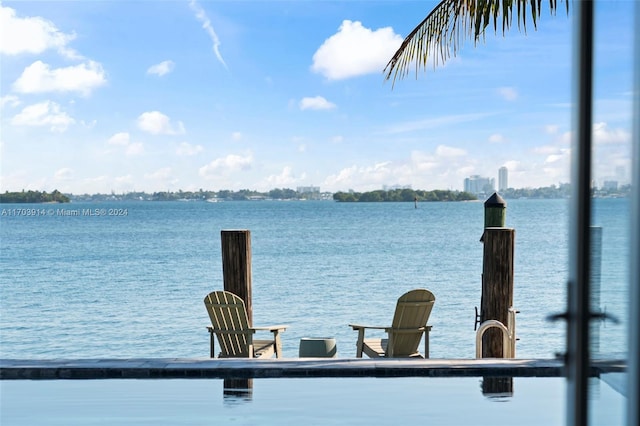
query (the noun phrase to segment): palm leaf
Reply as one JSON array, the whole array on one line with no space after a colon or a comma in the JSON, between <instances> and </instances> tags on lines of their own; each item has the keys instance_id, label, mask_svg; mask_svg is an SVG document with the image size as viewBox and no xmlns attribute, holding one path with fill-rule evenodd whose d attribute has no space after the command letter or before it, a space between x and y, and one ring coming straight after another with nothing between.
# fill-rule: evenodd
<instances>
[{"instance_id":1,"label":"palm leaf","mask_svg":"<svg viewBox=\"0 0 640 426\"><path fill-rule=\"evenodd\" d=\"M527 11L530 10L530 19L536 29L540 13L542 0L442 0L418 26L411 31L385 67L385 80L393 79L393 84L398 79L405 78L409 74L412 63L415 67L416 77L420 69L425 69L430 59L434 67L447 61L451 55L456 56L464 39L472 38L475 46L481 37L484 39L486 29L492 22L494 31L497 34L499 18L502 14L502 29L503 35L509 30L513 22L513 10L515 5L516 10L518 29L526 33ZM550 10L553 15L557 8L557 0L549 0ZM568 14L569 8L569 0L565 0Z\"/></svg>"}]
</instances>

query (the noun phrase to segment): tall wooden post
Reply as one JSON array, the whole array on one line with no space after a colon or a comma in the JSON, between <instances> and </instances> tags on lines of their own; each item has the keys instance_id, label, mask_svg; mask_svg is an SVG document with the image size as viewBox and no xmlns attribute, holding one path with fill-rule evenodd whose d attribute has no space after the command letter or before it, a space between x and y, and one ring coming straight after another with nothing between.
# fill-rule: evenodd
<instances>
[{"instance_id":1,"label":"tall wooden post","mask_svg":"<svg viewBox=\"0 0 640 426\"><path fill-rule=\"evenodd\" d=\"M242 298L245 304L247 312L249 324L252 325L252 290L251 285L252 281L251 266L251 253L250 230L222 230L221 235L224 290L231 292Z\"/></svg>"},{"instance_id":2,"label":"tall wooden post","mask_svg":"<svg viewBox=\"0 0 640 426\"><path fill-rule=\"evenodd\" d=\"M506 326L508 322L508 311L513 305L514 283L514 252L515 230L511 228L485 228L484 236L482 288L481 305L481 322L489 320L498 320ZM499 329L491 328L484 333L482 343L482 357L503 358L502 340L503 336Z\"/></svg>"}]
</instances>

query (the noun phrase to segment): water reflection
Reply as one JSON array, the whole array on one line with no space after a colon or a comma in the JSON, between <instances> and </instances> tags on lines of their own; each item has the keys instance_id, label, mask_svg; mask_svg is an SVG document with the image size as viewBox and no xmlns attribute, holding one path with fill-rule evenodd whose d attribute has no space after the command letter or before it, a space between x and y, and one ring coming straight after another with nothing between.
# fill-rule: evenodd
<instances>
[{"instance_id":1,"label":"water reflection","mask_svg":"<svg viewBox=\"0 0 640 426\"><path fill-rule=\"evenodd\" d=\"M242 379L230 378L232 379L224 379L223 386L223 400L226 405L238 405L251 402L253 397L253 379L240 378Z\"/></svg>"},{"instance_id":2,"label":"water reflection","mask_svg":"<svg viewBox=\"0 0 640 426\"><path fill-rule=\"evenodd\" d=\"M483 396L492 401L501 402L507 401L514 396L513 377L483 377L481 380L481 388Z\"/></svg>"}]
</instances>

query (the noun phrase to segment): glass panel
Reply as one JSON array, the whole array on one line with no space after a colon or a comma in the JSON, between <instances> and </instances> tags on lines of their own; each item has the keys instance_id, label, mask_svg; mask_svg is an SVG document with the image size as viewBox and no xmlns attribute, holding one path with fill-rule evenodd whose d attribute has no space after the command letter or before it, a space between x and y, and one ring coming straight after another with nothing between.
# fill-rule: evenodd
<instances>
[{"instance_id":1,"label":"glass panel","mask_svg":"<svg viewBox=\"0 0 640 426\"><path fill-rule=\"evenodd\" d=\"M592 364L601 365L602 361L628 360L628 342L630 215L631 178L632 168L631 156L633 72L633 2L595 2L593 121L592 176L591 263L591 291L590 308L593 313L606 315L606 320L593 319L590 328L590 347ZM622 373L607 372L601 376L602 380L591 380L589 388L589 424L597 424L594 413L605 410L612 414L618 415L626 410L624 404L615 404L603 408L598 397L606 389L612 388L624 393Z\"/></svg>"}]
</instances>

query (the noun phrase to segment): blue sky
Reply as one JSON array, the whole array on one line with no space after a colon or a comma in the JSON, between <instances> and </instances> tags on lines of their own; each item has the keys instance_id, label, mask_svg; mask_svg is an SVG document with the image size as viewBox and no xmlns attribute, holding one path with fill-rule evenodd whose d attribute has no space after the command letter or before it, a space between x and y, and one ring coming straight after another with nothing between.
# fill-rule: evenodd
<instances>
[{"instance_id":1,"label":"blue sky","mask_svg":"<svg viewBox=\"0 0 640 426\"><path fill-rule=\"evenodd\" d=\"M505 36L491 32L476 46L467 39L455 59L392 83L384 81L382 70L403 39L438 3L433 1L182 1L1 1L0 11L1 191L40 190L79 193L182 190L268 189L318 185L322 191L367 191L395 185L410 185L415 189L463 189L463 178L476 174L497 179L499 166L509 167L509 187L539 187L570 181L569 161L572 126L572 17L561 4L558 14L552 17L545 1L537 32L529 26L526 34L514 28ZM627 184L630 176L632 76L632 1L597 1L594 139L597 183L613 179Z\"/></svg>"}]
</instances>

